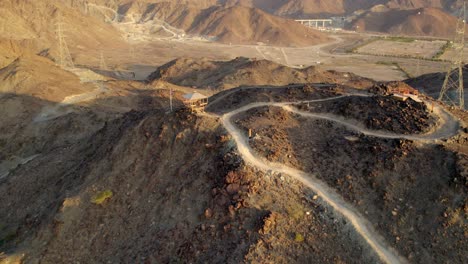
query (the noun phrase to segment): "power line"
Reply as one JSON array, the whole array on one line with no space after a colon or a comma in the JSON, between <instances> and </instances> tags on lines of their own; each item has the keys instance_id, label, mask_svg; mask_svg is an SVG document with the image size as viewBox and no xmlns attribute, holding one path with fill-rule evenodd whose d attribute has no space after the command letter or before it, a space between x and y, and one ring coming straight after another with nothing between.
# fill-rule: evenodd
<instances>
[{"instance_id":1,"label":"power line","mask_svg":"<svg viewBox=\"0 0 468 264\"><path fill-rule=\"evenodd\" d=\"M56 32L59 43L59 53L60 59L59 63L62 68L74 68L75 66L69 51L63 31L63 24L61 15L59 12L57 19L57 24L56 22L57 30Z\"/></svg>"},{"instance_id":2,"label":"power line","mask_svg":"<svg viewBox=\"0 0 468 264\"><path fill-rule=\"evenodd\" d=\"M463 72L463 57L465 41L466 13L466 1L463 1L463 6L460 11L457 22L456 27L456 31L455 37L452 43L454 51L454 53L441 90L438 100L445 102L451 105L458 105L462 109L464 109L464 95Z\"/></svg>"}]
</instances>

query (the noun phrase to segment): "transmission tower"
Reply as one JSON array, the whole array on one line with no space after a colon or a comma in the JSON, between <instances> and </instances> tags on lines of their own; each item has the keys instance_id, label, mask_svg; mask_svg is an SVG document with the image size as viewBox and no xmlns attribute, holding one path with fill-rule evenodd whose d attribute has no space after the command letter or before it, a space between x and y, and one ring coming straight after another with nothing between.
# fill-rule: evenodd
<instances>
[{"instance_id":1,"label":"transmission tower","mask_svg":"<svg viewBox=\"0 0 468 264\"><path fill-rule=\"evenodd\" d=\"M451 105L458 105L462 109L464 109L464 95L463 72L463 56L465 40L466 14L466 1L463 1L463 6L460 11L457 22L456 29L456 34L455 38L453 42L454 54L450 64L438 99L439 101L443 101Z\"/></svg>"},{"instance_id":2,"label":"transmission tower","mask_svg":"<svg viewBox=\"0 0 468 264\"><path fill-rule=\"evenodd\" d=\"M73 68L75 67L66 42L63 30L63 25L62 18L60 14L58 14L56 27L57 25L57 36L59 44L59 46L60 66L63 68Z\"/></svg>"},{"instance_id":3,"label":"transmission tower","mask_svg":"<svg viewBox=\"0 0 468 264\"><path fill-rule=\"evenodd\" d=\"M107 70L108 68L104 58L103 52L101 50L100 57L100 69L103 70Z\"/></svg>"}]
</instances>

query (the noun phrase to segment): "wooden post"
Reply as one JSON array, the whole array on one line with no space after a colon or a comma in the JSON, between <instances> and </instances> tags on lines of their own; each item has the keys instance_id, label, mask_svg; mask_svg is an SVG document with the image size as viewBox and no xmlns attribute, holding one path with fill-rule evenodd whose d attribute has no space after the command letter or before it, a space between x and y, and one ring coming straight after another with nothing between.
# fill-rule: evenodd
<instances>
[{"instance_id":1,"label":"wooden post","mask_svg":"<svg viewBox=\"0 0 468 264\"><path fill-rule=\"evenodd\" d=\"M173 110L173 105L172 101L173 91L171 87L170 89L170 112L174 111Z\"/></svg>"},{"instance_id":2,"label":"wooden post","mask_svg":"<svg viewBox=\"0 0 468 264\"><path fill-rule=\"evenodd\" d=\"M249 132L249 138L252 138L252 129L249 129L248 134Z\"/></svg>"}]
</instances>

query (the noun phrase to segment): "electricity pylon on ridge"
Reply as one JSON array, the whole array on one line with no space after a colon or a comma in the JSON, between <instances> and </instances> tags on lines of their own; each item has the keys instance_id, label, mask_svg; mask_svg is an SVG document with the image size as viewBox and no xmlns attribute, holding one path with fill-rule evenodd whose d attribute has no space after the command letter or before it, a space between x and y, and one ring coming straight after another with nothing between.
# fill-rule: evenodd
<instances>
[{"instance_id":1,"label":"electricity pylon on ridge","mask_svg":"<svg viewBox=\"0 0 468 264\"><path fill-rule=\"evenodd\" d=\"M62 18L60 14L58 14L56 26L57 26L57 32L56 32L59 44L59 49L60 63L59 63L62 68L74 68L75 66L74 64L67 45L63 30L63 25Z\"/></svg>"},{"instance_id":2,"label":"electricity pylon on ridge","mask_svg":"<svg viewBox=\"0 0 468 264\"><path fill-rule=\"evenodd\" d=\"M456 28L456 34L453 43L454 53L446 75L444 81L438 100L445 102L452 105L458 105L462 109L464 109L464 95L463 72L463 55L465 43L466 11L466 0L463 1L463 6L458 17Z\"/></svg>"}]
</instances>

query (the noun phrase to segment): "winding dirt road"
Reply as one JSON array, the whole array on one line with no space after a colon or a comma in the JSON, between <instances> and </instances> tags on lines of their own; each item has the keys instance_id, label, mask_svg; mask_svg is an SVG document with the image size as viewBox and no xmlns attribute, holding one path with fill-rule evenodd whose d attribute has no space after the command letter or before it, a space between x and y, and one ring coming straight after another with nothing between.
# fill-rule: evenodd
<instances>
[{"instance_id":1,"label":"winding dirt road","mask_svg":"<svg viewBox=\"0 0 468 264\"><path fill-rule=\"evenodd\" d=\"M335 122L354 130L370 136L388 138L397 138L426 141L430 140L434 140L455 135L458 133L459 125L458 121L447 112L440 107L435 109L441 120L437 128L429 134L419 135L400 135L377 131L371 131L361 127L353 122L350 122L340 117L328 114L306 113L291 107L292 103L253 103L240 108L223 115L221 118L223 125L235 141L239 151L245 162L261 170L266 171L270 170L275 172L288 175L298 180L320 196L322 200L351 223L357 232L380 258L384 263L407 263L406 259L399 255L399 253L387 244L382 236L374 229L372 224L355 209L352 205L347 202L333 189L313 175L278 163L268 161L256 154L249 145L247 138L233 123L231 119L236 115L254 108L265 106L276 106L281 107L286 110L306 117L323 119ZM305 101L311 103L316 102L320 102L339 99L346 96L339 96L324 99Z\"/></svg>"},{"instance_id":2,"label":"winding dirt road","mask_svg":"<svg viewBox=\"0 0 468 264\"><path fill-rule=\"evenodd\" d=\"M380 131L373 131L365 128L357 122L353 122L342 117L336 115L320 113L313 113L301 111L289 105L285 105L281 107L287 111L306 117L327 120L340 124L350 129L361 133L368 136L391 139L405 139L419 141L433 141L453 136L459 133L460 123L441 107L440 106L434 107L434 112L439 118L437 126L430 132L425 134L406 135Z\"/></svg>"}]
</instances>

